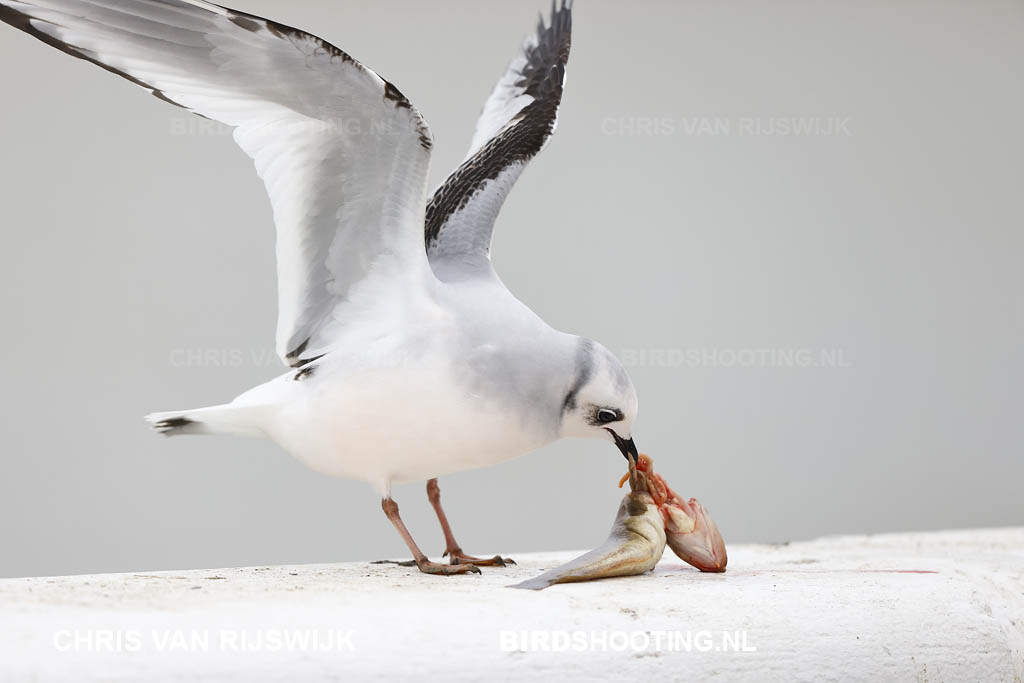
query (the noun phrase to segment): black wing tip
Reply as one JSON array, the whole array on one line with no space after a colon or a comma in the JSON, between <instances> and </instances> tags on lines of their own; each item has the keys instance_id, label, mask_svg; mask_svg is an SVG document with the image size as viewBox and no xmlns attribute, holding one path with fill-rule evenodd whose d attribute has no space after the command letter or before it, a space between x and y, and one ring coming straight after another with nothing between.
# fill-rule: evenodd
<instances>
[{"instance_id":1,"label":"black wing tip","mask_svg":"<svg viewBox=\"0 0 1024 683\"><path fill-rule=\"evenodd\" d=\"M524 93L536 97L551 97L560 98L562 84L571 49L571 3L567 6L564 1L561 7L557 6L553 0L550 22L546 26L542 14L536 32L527 42L524 55L526 62L519 73L519 78L516 84Z\"/></svg>"},{"instance_id":2,"label":"black wing tip","mask_svg":"<svg viewBox=\"0 0 1024 683\"><path fill-rule=\"evenodd\" d=\"M311 338L307 337L304 341L286 353L285 358L288 365L293 368L300 368L311 360L302 360L301 356L305 351L309 344Z\"/></svg>"},{"instance_id":3,"label":"black wing tip","mask_svg":"<svg viewBox=\"0 0 1024 683\"><path fill-rule=\"evenodd\" d=\"M415 130L422 148L427 151L431 151L433 144L433 140L429 130L422 118L414 108L410 101L393 83L383 78L384 82L384 90L383 95L385 100L393 103L396 108L400 108L407 109L414 113Z\"/></svg>"},{"instance_id":4,"label":"black wing tip","mask_svg":"<svg viewBox=\"0 0 1024 683\"><path fill-rule=\"evenodd\" d=\"M392 83L390 81L384 80L384 98L389 101L393 102L396 108L411 108L411 103L397 87Z\"/></svg>"},{"instance_id":5,"label":"black wing tip","mask_svg":"<svg viewBox=\"0 0 1024 683\"><path fill-rule=\"evenodd\" d=\"M246 31L255 32L264 30L281 39L299 39L316 41L324 51L345 63L349 63L364 69L368 69L349 54L328 41L306 31L262 17L238 10L228 9L228 19ZM414 113L416 130L421 147L428 152L432 149L433 141L429 128L413 105L393 83L382 78L384 82L384 99L393 103L396 108L408 109Z\"/></svg>"},{"instance_id":6,"label":"black wing tip","mask_svg":"<svg viewBox=\"0 0 1024 683\"><path fill-rule=\"evenodd\" d=\"M548 23L545 27L542 14L538 34L538 38L548 34L560 35L571 31L571 25L573 4L572 0L562 0L560 5L557 0L552 0Z\"/></svg>"},{"instance_id":7,"label":"black wing tip","mask_svg":"<svg viewBox=\"0 0 1024 683\"><path fill-rule=\"evenodd\" d=\"M228 17L231 22L243 29L254 33L263 28L253 15L248 15L248 14L232 10L229 14Z\"/></svg>"},{"instance_id":8,"label":"black wing tip","mask_svg":"<svg viewBox=\"0 0 1024 683\"><path fill-rule=\"evenodd\" d=\"M0 20L41 40L55 40L42 33L35 27L30 24L32 20L42 21L16 9L5 3L0 3Z\"/></svg>"},{"instance_id":9,"label":"black wing tip","mask_svg":"<svg viewBox=\"0 0 1024 683\"><path fill-rule=\"evenodd\" d=\"M302 380L313 376L317 369L316 365L312 364L315 359L311 359L302 367L300 367L293 377L293 381L302 381Z\"/></svg>"},{"instance_id":10,"label":"black wing tip","mask_svg":"<svg viewBox=\"0 0 1024 683\"><path fill-rule=\"evenodd\" d=\"M296 369L300 369L317 360L322 358L327 354L320 354L306 358L302 358L312 338L308 337L291 351L286 353L285 360L290 367ZM298 373L294 379L300 379L304 374ZM312 368L308 372L312 374Z\"/></svg>"},{"instance_id":11,"label":"black wing tip","mask_svg":"<svg viewBox=\"0 0 1024 683\"><path fill-rule=\"evenodd\" d=\"M152 423L152 427L159 433L165 436L172 436L177 434L186 433L191 425L197 424L197 421L191 419L186 417L174 417Z\"/></svg>"},{"instance_id":12,"label":"black wing tip","mask_svg":"<svg viewBox=\"0 0 1024 683\"><path fill-rule=\"evenodd\" d=\"M242 11L228 8L222 8L227 10L229 20L236 25L243 29L254 33L263 30L269 31L273 36L283 39L300 39L317 41L324 50L331 55L345 62L358 63L353 57L333 44L309 32L269 19Z\"/></svg>"},{"instance_id":13,"label":"black wing tip","mask_svg":"<svg viewBox=\"0 0 1024 683\"><path fill-rule=\"evenodd\" d=\"M194 422L195 421L185 417L175 417L157 422L155 426L165 428L176 428L183 427Z\"/></svg>"},{"instance_id":14,"label":"black wing tip","mask_svg":"<svg viewBox=\"0 0 1024 683\"><path fill-rule=\"evenodd\" d=\"M91 63L132 83L146 90L158 99L191 112L189 108L169 98L164 92L126 72L104 63L92 57L71 45L42 31L32 24L32 20L43 23L52 23L19 11L5 4L0 4L0 20L52 47L72 57Z\"/></svg>"}]
</instances>

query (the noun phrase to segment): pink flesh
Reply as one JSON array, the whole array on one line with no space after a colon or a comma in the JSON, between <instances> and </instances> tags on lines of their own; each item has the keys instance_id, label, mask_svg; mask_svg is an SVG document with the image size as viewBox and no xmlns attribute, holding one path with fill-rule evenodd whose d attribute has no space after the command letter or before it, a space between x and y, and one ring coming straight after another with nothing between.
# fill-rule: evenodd
<instances>
[{"instance_id":1,"label":"pink flesh","mask_svg":"<svg viewBox=\"0 0 1024 683\"><path fill-rule=\"evenodd\" d=\"M698 501L692 497L687 504L677 498L669 500L663 508L663 516L666 516L666 532L668 544L678 557L704 572L724 572L727 564L727 555L724 541L712 518ZM689 530L690 524L682 528L672 520L673 515L678 517L680 512L691 522L693 530ZM665 508L669 508L667 517Z\"/></svg>"},{"instance_id":2,"label":"pink flesh","mask_svg":"<svg viewBox=\"0 0 1024 683\"><path fill-rule=\"evenodd\" d=\"M704 572L724 572L727 564L727 556L724 540L710 515L694 497L686 501L670 488L664 478L653 472L653 459L642 453L637 464L637 469L647 474L646 481L653 499L658 505L664 519L668 545L681 559ZM619 482L621 487L626 478Z\"/></svg>"}]
</instances>

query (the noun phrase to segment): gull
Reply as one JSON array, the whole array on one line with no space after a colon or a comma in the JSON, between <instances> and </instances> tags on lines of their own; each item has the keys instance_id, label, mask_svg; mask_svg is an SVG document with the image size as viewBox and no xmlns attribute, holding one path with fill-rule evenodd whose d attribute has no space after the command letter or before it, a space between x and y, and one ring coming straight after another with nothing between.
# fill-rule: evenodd
<instances>
[{"instance_id":1,"label":"gull","mask_svg":"<svg viewBox=\"0 0 1024 683\"><path fill-rule=\"evenodd\" d=\"M0 19L59 50L115 73L168 103L232 127L234 140L252 159L270 197L277 238L278 311L276 349L289 370L222 405L150 414L146 419L164 435L229 434L267 438L318 473L368 482L380 494L384 511L424 573L446 575L479 572L478 565L503 565L503 557L479 558L462 552L441 506L437 477L506 461L568 436L612 441L626 458L638 457L632 434L638 406L634 385L618 360L599 342L553 329L509 291L491 266L490 247L495 219L513 184L554 133L570 48L572 2L562 1L525 41L484 104L466 158L428 198L426 185L433 141L427 122L398 88L334 45L296 28L200 0L0 0ZM423 481L445 536L447 563L430 561L413 540L391 495L393 483Z\"/></svg>"}]
</instances>

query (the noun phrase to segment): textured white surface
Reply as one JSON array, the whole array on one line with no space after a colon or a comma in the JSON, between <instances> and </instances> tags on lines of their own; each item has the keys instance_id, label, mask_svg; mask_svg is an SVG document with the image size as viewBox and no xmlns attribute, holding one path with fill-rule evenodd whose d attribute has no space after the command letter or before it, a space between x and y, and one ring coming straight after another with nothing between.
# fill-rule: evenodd
<instances>
[{"instance_id":1,"label":"textured white surface","mask_svg":"<svg viewBox=\"0 0 1024 683\"><path fill-rule=\"evenodd\" d=\"M406 680L425 674L427 680L594 680L598 678L709 681L949 681L1018 682L1024 679L1024 528L832 538L799 544L731 546L729 571L723 575L699 574L668 554L652 575L554 587L538 593L505 588L572 556L567 553L519 556L519 567L485 570L481 576L425 577L412 569L362 563L0 580L0 679L15 681L201 680L205 681ZM534 638L562 639L553 630L574 637L568 651L504 651L502 631L534 629ZM317 630L330 647L320 653L293 643L292 651L274 649L274 632L282 628L298 639ZM715 651L725 643L721 632L745 632L748 651ZM691 651L672 650L658 631L677 631L693 640ZM610 648L575 651L581 636L598 645L605 633ZM642 651L610 649L629 636ZM330 635L335 628L349 633L347 639ZM254 650L238 652L246 638Z\"/></svg>"}]
</instances>

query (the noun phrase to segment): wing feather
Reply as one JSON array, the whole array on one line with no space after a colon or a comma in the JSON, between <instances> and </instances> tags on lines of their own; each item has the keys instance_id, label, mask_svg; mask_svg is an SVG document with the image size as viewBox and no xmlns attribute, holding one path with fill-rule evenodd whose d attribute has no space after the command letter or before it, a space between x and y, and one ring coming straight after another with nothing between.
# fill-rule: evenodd
<instances>
[{"instance_id":1,"label":"wing feather","mask_svg":"<svg viewBox=\"0 0 1024 683\"><path fill-rule=\"evenodd\" d=\"M427 205L425 232L426 248L435 271L449 270L452 263L463 274L482 269L489 272L489 251L494 222L509 191L529 161L543 149L556 127L571 42L571 1L563 0L560 6L553 5L547 26L541 16L536 32L525 40L520 52L495 86L482 111L466 159L433 194Z\"/></svg>"},{"instance_id":2,"label":"wing feather","mask_svg":"<svg viewBox=\"0 0 1024 683\"><path fill-rule=\"evenodd\" d=\"M432 138L425 120L397 88L335 46L305 32L266 19L199 0L0 0L0 19L58 49L117 74L166 101L235 128L234 139L251 158L270 195L278 237L278 351L286 363L298 367L330 347L330 329L356 285L371 277L395 279L391 286L415 285L415 278L430 276L419 233L424 218L425 188Z\"/></svg>"}]
</instances>

